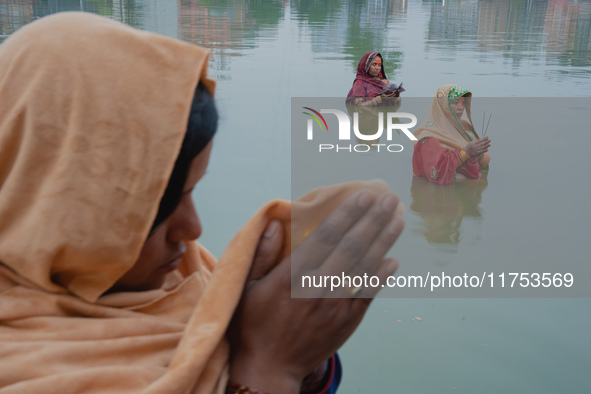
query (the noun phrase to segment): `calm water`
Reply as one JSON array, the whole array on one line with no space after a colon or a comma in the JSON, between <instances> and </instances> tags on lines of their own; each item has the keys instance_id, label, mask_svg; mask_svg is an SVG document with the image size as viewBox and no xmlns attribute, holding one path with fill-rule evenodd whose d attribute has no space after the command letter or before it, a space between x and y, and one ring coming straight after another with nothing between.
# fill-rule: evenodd
<instances>
[{"instance_id":1,"label":"calm water","mask_svg":"<svg viewBox=\"0 0 591 394\"><path fill-rule=\"evenodd\" d=\"M349 90L359 58L369 50L381 51L390 81L404 81L407 97L431 97L439 85L454 83L472 90L475 97L517 98L536 104L533 110L524 112L520 122L507 122L502 112L495 112L488 133L493 141L491 170L486 181L466 188L434 189L412 182L409 148L396 157L388 181L407 207L407 227L393 252L401 261L401 271L420 265L442 268L474 262L493 269L499 261L529 262L534 272L538 262L555 262L557 272L564 262L587 263L591 215L587 200L590 193L586 146L590 146L588 100L579 105L565 98L586 98L591 90L591 1L448 1L215 1L32 1L0 0L0 41L26 23L56 11L81 10L98 13L134 26L213 48L210 72L220 83L216 96L223 116L209 172L195 194L205 228L202 241L218 256L235 231L265 202L273 198L290 198L290 97L343 97ZM430 299L377 299L360 328L342 350L345 374L342 393L591 393L591 340L591 302L587 299ZM564 123L548 114L557 107L569 109ZM553 127L526 127L553 119ZM474 112L474 122L480 127L482 112Z\"/></svg>"}]
</instances>

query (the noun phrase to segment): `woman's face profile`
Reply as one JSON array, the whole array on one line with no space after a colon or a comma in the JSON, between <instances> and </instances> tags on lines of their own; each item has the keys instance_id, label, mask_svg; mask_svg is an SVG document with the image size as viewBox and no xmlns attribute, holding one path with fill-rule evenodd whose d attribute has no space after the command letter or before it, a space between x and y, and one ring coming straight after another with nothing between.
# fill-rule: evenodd
<instances>
[{"instance_id":1,"label":"woman's face profile","mask_svg":"<svg viewBox=\"0 0 591 394\"><path fill-rule=\"evenodd\" d=\"M142 291L160 288L164 283L165 275L174 270L179 266L182 257L186 251L185 242L197 239L202 234L202 226L192 198L191 193L197 183L203 176L207 168L212 147L211 141L203 151L198 154L192 161L183 190L183 194L178 205L171 215L167 218L153 230L144 244L139 256L132 268L119 279L110 291Z\"/></svg>"},{"instance_id":2,"label":"woman's face profile","mask_svg":"<svg viewBox=\"0 0 591 394\"><path fill-rule=\"evenodd\" d=\"M372 61L369 68L369 73L371 77L378 77L380 73L382 63L382 59L378 56L376 56Z\"/></svg>"}]
</instances>

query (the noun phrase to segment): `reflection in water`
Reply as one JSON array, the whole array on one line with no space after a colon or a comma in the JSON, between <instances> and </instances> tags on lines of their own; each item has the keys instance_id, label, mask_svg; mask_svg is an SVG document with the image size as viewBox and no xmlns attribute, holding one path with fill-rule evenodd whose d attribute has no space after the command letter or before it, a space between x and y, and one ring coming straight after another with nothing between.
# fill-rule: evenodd
<instances>
[{"instance_id":1,"label":"reflection in water","mask_svg":"<svg viewBox=\"0 0 591 394\"><path fill-rule=\"evenodd\" d=\"M570 66L591 66L591 3L587 2L583 2L555 1L549 0L544 25L544 47L546 51L550 53L552 58L557 58L561 65Z\"/></svg>"},{"instance_id":2,"label":"reflection in water","mask_svg":"<svg viewBox=\"0 0 591 394\"><path fill-rule=\"evenodd\" d=\"M239 55L240 50L255 48L255 39L261 34L270 32L274 36L276 32L276 28L283 16L283 7L280 1L254 2L247 2L235 0L217 1L214 6L208 2L193 0L178 0L179 22L179 38L200 45L223 50L232 55Z\"/></svg>"},{"instance_id":3,"label":"reflection in water","mask_svg":"<svg viewBox=\"0 0 591 394\"><path fill-rule=\"evenodd\" d=\"M443 245L452 245L446 249L452 252L457 251L457 246L462 238L461 233L461 225L463 217L469 217L478 219L482 217L479 206L482 200L482 194L488 185L487 178L486 170L480 179L461 182L446 186L435 185L423 177L413 176L411 188L411 201L410 209L421 217L423 221L423 227L420 231L430 244Z\"/></svg>"},{"instance_id":4,"label":"reflection in water","mask_svg":"<svg viewBox=\"0 0 591 394\"><path fill-rule=\"evenodd\" d=\"M546 5L544 1L517 2L508 0L486 0L479 3L478 51L484 52L489 51L504 51L508 53L514 64L518 65L523 59L535 57L540 48L539 44L542 40L544 19Z\"/></svg>"},{"instance_id":5,"label":"reflection in water","mask_svg":"<svg viewBox=\"0 0 591 394\"><path fill-rule=\"evenodd\" d=\"M502 51L507 52L515 65L519 65L520 60L527 58L535 57L540 48L539 44L542 40L544 19L546 5L544 1L517 2L509 0L486 0L480 2L479 9L478 36L478 51L482 52L491 51Z\"/></svg>"},{"instance_id":6,"label":"reflection in water","mask_svg":"<svg viewBox=\"0 0 591 394\"><path fill-rule=\"evenodd\" d=\"M396 0L374 1L369 2L365 0L339 1L316 1L294 0L290 2L292 18L309 34L313 52L326 55L332 53L345 54L354 70L358 61L368 50L376 50L382 54L386 68L390 71L390 77L394 77L393 72L401 67L403 55L399 38L392 38L387 32L402 28L407 14L408 0Z\"/></svg>"},{"instance_id":7,"label":"reflection in water","mask_svg":"<svg viewBox=\"0 0 591 394\"><path fill-rule=\"evenodd\" d=\"M591 66L591 3L570 0L524 1L496 0L472 0L457 2L423 1L430 4L430 18L427 35L427 46L444 49L451 60L455 60L455 52L476 50L483 53L494 51L502 51L505 58L510 59L516 67L525 59L543 61L553 63L557 60L562 66ZM540 57L540 53L545 53L546 57Z\"/></svg>"},{"instance_id":8,"label":"reflection in water","mask_svg":"<svg viewBox=\"0 0 591 394\"><path fill-rule=\"evenodd\" d=\"M57 12L74 11L81 11L93 13L108 17L137 28L144 29L151 27L149 23L146 27L143 22L148 21L152 14L143 12L145 7L143 2L137 2L133 0L50 0L46 1L36 0L0 0L0 41L20 27L34 20ZM151 3L146 3L147 7Z\"/></svg>"},{"instance_id":9,"label":"reflection in water","mask_svg":"<svg viewBox=\"0 0 591 394\"><path fill-rule=\"evenodd\" d=\"M178 8L179 38L186 41L212 49L210 68L214 71L213 78L227 80L232 79L229 73L232 57L243 55L244 51L255 48L259 37L276 38L278 24L283 17L284 11L282 2L276 0L263 2L252 1L248 2L236 0L218 1L213 5L209 2L194 0L178 0Z\"/></svg>"},{"instance_id":10,"label":"reflection in water","mask_svg":"<svg viewBox=\"0 0 591 394\"><path fill-rule=\"evenodd\" d=\"M213 68L226 71L215 76L229 78L230 62L233 56L243 55L246 50L257 47L259 38L277 38L278 25L288 16L297 23L300 30L305 33L314 53L330 57L332 54L345 55L354 70L357 60L370 48L375 48L383 54L387 69L394 71L401 68L404 58L402 47L407 24L417 22L408 20L409 0L390 0L372 1L360 0L344 1L340 0L318 1L294 0L287 2L279 0L260 1L223 0L214 2L194 0L162 0L156 1L114 0L0 0L0 42L22 25L49 14L66 11L83 11L97 13L136 27L175 37L213 49ZM535 0L521 1L499 0L422 0L419 6L428 18L425 45L427 51L442 51L445 60L455 61L459 52L475 51L483 62L493 52L497 51L517 67L525 59L529 66L536 63L562 66L556 73L578 76L589 76L589 70L581 68L591 66L591 2L571 0Z\"/></svg>"},{"instance_id":11,"label":"reflection in water","mask_svg":"<svg viewBox=\"0 0 591 394\"><path fill-rule=\"evenodd\" d=\"M359 0L349 2L347 23L348 27L344 48L344 52L351 55L351 63L355 66L364 53L372 48L381 53L384 60L384 65L389 71L389 75L393 82L395 73L401 66L403 55L399 38L395 39L388 35L388 31L399 27L406 18L407 0L374 1L370 2Z\"/></svg>"},{"instance_id":12,"label":"reflection in water","mask_svg":"<svg viewBox=\"0 0 591 394\"><path fill-rule=\"evenodd\" d=\"M0 42L20 27L38 18L58 12L71 11L82 11L96 13L138 28L177 38L212 49L212 60L211 65L213 77L217 79L229 79L230 62L233 56L242 56L246 50L255 48L257 40L261 37L276 38L277 26L284 16L284 3L278 0L260 1L249 1L233 0L210 2L194 0L169 0L147 1L121 0L50 0L45 2L37 0L0 0ZM221 74L214 71L226 71Z\"/></svg>"},{"instance_id":13,"label":"reflection in water","mask_svg":"<svg viewBox=\"0 0 591 394\"><path fill-rule=\"evenodd\" d=\"M469 0L460 2L432 2L431 7L431 15L428 27L427 36L427 43L432 44L448 46L457 46L461 44L465 41L471 41L475 40L478 29L478 0Z\"/></svg>"},{"instance_id":14,"label":"reflection in water","mask_svg":"<svg viewBox=\"0 0 591 394\"><path fill-rule=\"evenodd\" d=\"M0 42L7 36L15 31L19 27L34 20L34 9L32 1L26 2L18 2L7 0L0 0Z\"/></svg>"}]
</instances>

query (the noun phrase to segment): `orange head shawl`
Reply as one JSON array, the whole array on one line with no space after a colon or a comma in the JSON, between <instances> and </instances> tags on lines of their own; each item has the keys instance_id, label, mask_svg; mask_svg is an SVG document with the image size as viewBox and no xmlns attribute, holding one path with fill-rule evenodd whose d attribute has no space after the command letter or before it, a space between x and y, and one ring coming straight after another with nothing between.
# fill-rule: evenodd
<instances>
[{"instance_id":1,"label":"orange head shawl","mask_svg":"<svg viewBox=\"0 0 591 394\"><path fill-rule=\"evenodd\" d=\"M135 261L148 233L184 135L193 93L199 79L205 77L208 52L201 48L134 29L107 19L88 14L66 13L45 18L18 31L0 47L0 94L2 105L0 109L0 261L41 288L54 293L70 292L90 302L94 301L112 285Z\"/></svg>"},{"instance_id":2,"label":"orange head shawl","mask_svg":"<svg viewBox=\"0 0 591 394\"><path fill-rule=\"evenodd\" d=\"M440 145L453 150L464 148L468 143L476 138L480 138L476 132L471 117L471 101L472 93L465 89L452 84L448 84L440 87L437 91L428 115L420 126L414 133L418 140L428 137L433 137L439 140ZM450 104L461 96L467 97L465 105L465 113L462 119L458 119L450 108ZM479 161L481 167L486 167L491 159L487 152Z\"/></svg>"},{"instance_id":3,"label":"orange head shawl","mask_svg":"<svg viewBox=\"0 0 591 394\"><path fill-rule=\"evenodd\" d=\"M229 347L225 333L241 294L260 237L270 219L280 219L286 228L285 253L289 253L290 229L298 240L350 194L364 186L384 193L388 188L381 182L349 184L312 192L293 205L293 210L305 212L291 228L290 203L275 200L261 209L234 238L218 262L197 243L189 243L180 268L172 274L168 286L154 291L104 294L135 262L153 222L184 135L194 90L200 79L213 93L214 83L206 77L207 50L136 29L92 14L64 13L47 17L24 27L0 45L0 253L0 392L5 393L96 393L100 392L197 393L223 392L227 379Z\"/></svg>"},{"instance_id":4,"label":"orange head shawl","mask_svg":"<svg viewBox=\"0 0 591 394\"><path fill-rule=\"evenodd\" d=\"M134 264L151 227L185 133L193 93L200 79L213 94L214 82L206 77L208 50L132 28L105 18L83 13L64 13L47 17L22 28L0 46L0 256L0 371L0 386L7 392L134 392L147 388L156 392L164 385L185 393L201 384L211 392L222 374L226 354L214 352L221 334L192 361L192 377L182 376L168 367L209 273L214 259L193 245L188 252L181 271L187 278L172 289L138 293L122 293L100 297ZM173 375L175 384L167 385ZM212 366L214 374L203 366Z\"/></svg>"}]
</instances>

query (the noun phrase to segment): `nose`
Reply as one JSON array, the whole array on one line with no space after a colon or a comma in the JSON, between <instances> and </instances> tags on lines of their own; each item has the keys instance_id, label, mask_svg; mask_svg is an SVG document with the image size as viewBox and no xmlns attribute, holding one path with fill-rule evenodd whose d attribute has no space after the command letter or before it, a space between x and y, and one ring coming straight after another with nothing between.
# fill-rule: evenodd
<instances>
[{"instance_id":1,"label":"nose","mask_svg":"<svg viewBox=\"0 0 591 394\"><path fill-rule=\"evenodd\" d=\"M182 197L181 201L173 213L169 218L168 239L171 242L178 242L194 240L200 237L202 233L202 225L190 193Z\"/></svg>"}]
</instances>

